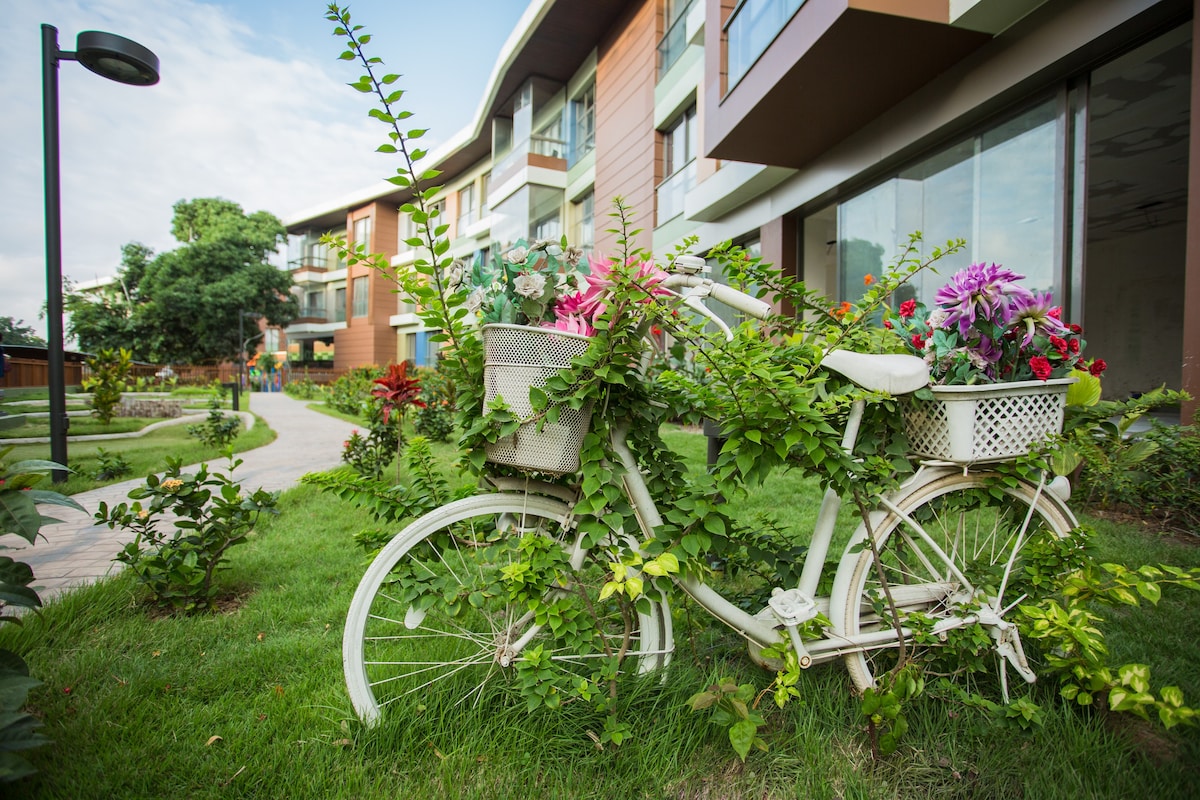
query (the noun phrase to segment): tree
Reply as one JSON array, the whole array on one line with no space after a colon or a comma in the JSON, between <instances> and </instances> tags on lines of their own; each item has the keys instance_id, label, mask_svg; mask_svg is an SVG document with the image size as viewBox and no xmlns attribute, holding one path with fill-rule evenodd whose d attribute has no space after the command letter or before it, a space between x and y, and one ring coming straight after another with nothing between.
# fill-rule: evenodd
<instances>
[{"instance_id":1,"label":"tree","mask_svg":"<svg viewBox=\"0 0 1200 800\"><path fill-rule=\"evenodd\" d=\"M46 341L37 335L32 327L24 325L24 320L16 320L10 316L0 317L0 341L6 345L27 345L41 347L47 347Z\"/></svg>"},{"instance_id":2,"label":"tree","mask_svg":"<svg viewBox=\"0 0 1200 800\"><path fill-rule=\"evenodd\" d=\"M290 293L291 277L267 261L283 241L286 232L279 219L263 210L246 215L239 204L219 198L203 198L175 203L172 233L181 246L153 257L142 245L126 245L117 284L90 297L73 294L66 305L72 316L70 328L83 349L126 346L140 360L180 363L236 359L239 352L238 323L240 311L258 313L271 325L284 326L298 315L297 301Z\"/></svg>"},{"instance_id":3,"label":"tree","mask_svg":"<svg viewBox=\"0 0 1200 800\"><path fill-rule=\"evenodd\" d=\"M94 353L103 350L130 350L134 359L144 361L152 360L149 341L139 330L136 311L140 298L140 283L154 255L153 250L142 244L135 242L122 246L122 264L113 283L85 293L68 290L64 298L64 308L69 316L66 329L68 335L75 339L80 350Z\"/></svg>"}]
</instances>

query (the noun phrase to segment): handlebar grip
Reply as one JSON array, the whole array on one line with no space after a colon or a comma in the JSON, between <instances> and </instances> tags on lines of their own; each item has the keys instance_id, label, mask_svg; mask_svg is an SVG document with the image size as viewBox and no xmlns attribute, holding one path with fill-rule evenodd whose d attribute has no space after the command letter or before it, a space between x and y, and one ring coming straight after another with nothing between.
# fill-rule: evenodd
<instances>
[{"instance_id":1,"label":"handlebar grip","mask_svg":"<svg viewBox=\"0 0 1200 800\"><path fill-rule=\"evenodd\" d=\"M721 303L758 319L764 319L771 315L772 306L764 301L754 298L738 290L726 285L718 283L713 283L710 292L711 296Z\"/></svg>"}]
</instances>

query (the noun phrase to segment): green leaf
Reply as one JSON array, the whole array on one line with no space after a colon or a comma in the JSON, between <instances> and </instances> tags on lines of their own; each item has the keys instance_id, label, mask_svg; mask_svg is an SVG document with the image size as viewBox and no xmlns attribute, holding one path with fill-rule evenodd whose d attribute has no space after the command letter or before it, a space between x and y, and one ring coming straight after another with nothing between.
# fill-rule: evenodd
<instances>
[{"instance_id":1,"label":"green leaf","mask_svg":"<svg viewBox=\"0 0 1200 800\"><path fill-rule=\"evenodd\" d=\"M744 762L756 738L757 727L751 720L743 719L729 727L729 740L734 750L742 761Z\"/></svg>"}]
</instances>

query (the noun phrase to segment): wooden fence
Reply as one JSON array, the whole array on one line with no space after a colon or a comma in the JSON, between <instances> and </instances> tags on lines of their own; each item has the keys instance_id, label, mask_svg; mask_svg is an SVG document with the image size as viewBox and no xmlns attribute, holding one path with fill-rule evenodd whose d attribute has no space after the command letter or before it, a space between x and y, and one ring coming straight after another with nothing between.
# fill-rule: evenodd
<instances>
[{"instance_id":1,"label":"wooden fence","mask_svg":"<svg viewBox=\"0 0 1200 800\"><path fill-rule=\"evenodd\" d=\"M5 377L0 379L0 388L47 387L49 374L48 364L45 360L9 357ZM177 385L206 385L216 381L227 383L237 382L238 364L220 364L216 365L173 365L169 367L176 380ZM331 383L348 370L323 366L319 368L307 367L294 367L280 370L282 384L307 379L319 384ZM66 386L79 386L90 373L85 363L68 361L64 365ZM131 366L130 380L141 378L151 381L158 380L164 366L138 363Z\"/></svg>"}]
</instances>

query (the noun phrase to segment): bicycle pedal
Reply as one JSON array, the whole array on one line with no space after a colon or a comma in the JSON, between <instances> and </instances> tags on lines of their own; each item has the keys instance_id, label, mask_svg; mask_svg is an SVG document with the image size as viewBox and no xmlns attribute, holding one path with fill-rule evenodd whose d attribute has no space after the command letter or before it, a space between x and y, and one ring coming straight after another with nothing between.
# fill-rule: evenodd
<instances>
[{"instance_id":1,"label":"bicycle pedal","mask_svg":"<svg viewBox=\"0 0 1200 800\"><path fill-rule=\"evenodd\" d=\"M817 616L818 610L815 601L797 588L786 590L775 588L769 600L769 607L773 614L786 626L797 626Z\"/></svg>"}]
</instances>

